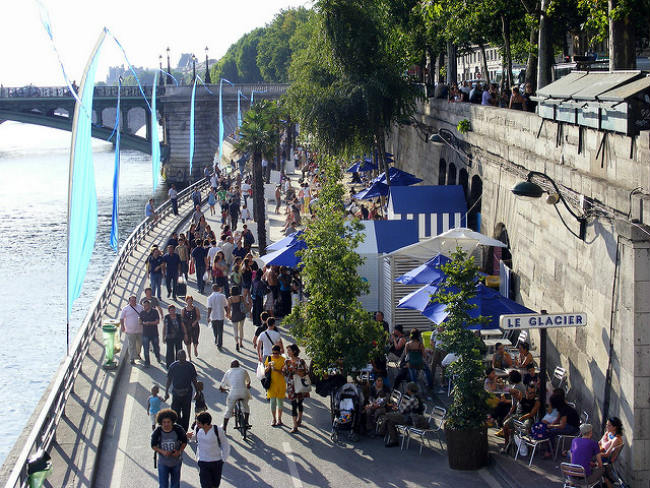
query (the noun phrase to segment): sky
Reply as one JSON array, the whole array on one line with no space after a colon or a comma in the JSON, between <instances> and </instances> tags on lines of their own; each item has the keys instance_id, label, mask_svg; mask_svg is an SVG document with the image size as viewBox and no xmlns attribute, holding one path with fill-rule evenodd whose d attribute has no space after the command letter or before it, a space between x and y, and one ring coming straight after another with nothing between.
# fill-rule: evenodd
<instances>
[{"instance_id":1,"label":"sky","mask_svg":"<svg viewBox=\"0 0 650 488\"><path fill-rule=\"evenodd\" d=\"M170 46L171 62L174 67L182 53L194 53L203 61L207 45L211 59L218 59L226 52L229 46L245 33L269 23L280 10L300 6L311 7L311 0L119 0L100 1L96 0L41 0L48 10L55 43L70 78L78 83L90 53L103 27L107 27L123 46L132 65L150 67L158 66L158 55L166 56L165 49ZM0 0L0 84L6 87L33 84L39 86L63 86L64 80L55 52L40 20L40 10L34 0ZM102 48L96 81L105 81L109 66L126 64L115 42L106 40Z\"/></svg>"}]
</instances>

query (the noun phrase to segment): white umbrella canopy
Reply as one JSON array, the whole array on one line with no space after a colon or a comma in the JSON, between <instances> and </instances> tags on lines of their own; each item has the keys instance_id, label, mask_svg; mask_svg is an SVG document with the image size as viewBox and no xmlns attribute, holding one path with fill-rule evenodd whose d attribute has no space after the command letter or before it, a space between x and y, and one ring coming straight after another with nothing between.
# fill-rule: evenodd
<instances>
[{"instance_id":1,"label":"white umbrella canopy","mask_svg":"<svg viewBox=\"0 0 650 488\"><path fill-rule=\"evenodd\" d=\"M498 247L507 247L505 244L498 240L491 238L467 228L453 228L441 234L417 243L402 248L389 253L389 255L400 256L406 256L414 258L428 259L439 253L450 257L456 250L459 247L469 254L479 245Z\"/></svg>"}]
</instances>

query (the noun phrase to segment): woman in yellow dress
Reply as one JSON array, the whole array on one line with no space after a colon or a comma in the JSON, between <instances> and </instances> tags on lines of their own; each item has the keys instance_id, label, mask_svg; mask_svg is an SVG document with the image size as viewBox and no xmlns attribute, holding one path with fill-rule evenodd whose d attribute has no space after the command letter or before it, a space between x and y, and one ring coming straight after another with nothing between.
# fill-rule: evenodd
<instances>
[{"instance_id":1,"label":"woman in yellow dress","mask_svg":"<svg viewBox=\"0 0 650 488\"><path fill-rule=\"evenodd\" d=\"M271 369L271 382L270 387L267 391L267 396L270 400L270 404L273 421L271 425L275 427L283 426L282 419L283 400L286 394L286 384L284 376L282 372L285 363L285 359L281 354L281 349L279 345L274 345L272 349L272 355L265 361L265 367L267 372Z\"/></svg>"}]
</instances>

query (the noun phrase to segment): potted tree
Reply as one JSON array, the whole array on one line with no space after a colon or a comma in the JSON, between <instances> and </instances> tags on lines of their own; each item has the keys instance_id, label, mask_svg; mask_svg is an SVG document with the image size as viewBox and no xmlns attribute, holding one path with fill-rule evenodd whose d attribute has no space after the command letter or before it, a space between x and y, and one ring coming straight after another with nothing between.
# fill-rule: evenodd
<instances>
[{"instance_id":1,"label":"potted tree","mask_svg":"<svg viewBox=\"0 0 650 488\"><path fill-rule=\"evenodd\" d=\"M432 296L432 300L445 305L448 316L442 326L441 338L446 351L455 353L459 358L451 364L448 369L453 380L452 403L448 410L444 428L447 442L449 466L453 469L470 470L479 469L487 464L488 455L487 427L485 422L487 413L486 394L482 383L483 369L479 348L480 340L471 329L488 321L483 317L471 318L470 311L477 306L470 301L476 296L476 287L479 277L479 270L472 257L459 248L452 256L452 260L441 267L446 276L437 292Z\"/></svg>"},{"instance_id":2,"label":"potted tree","mask_svg":"<svg viewBox=\"0 0 650 488\"><path fill-rule=\"evenodd\" d=\"M341 168L337 161L323 158L320 162L320 167L325 177L319 196L316 217L310 221L301 238L305 240L307 248L299 252L302 262L301 274L306 295L309 299L295 306L292 312L285 320L287 324L291 324L291 332L312 360L312 371L321 379L333 365L345 376L364 367L383 345L385 332L362 306L358 299L362 293L367 292L368 286L358 274L357 270L364 260L355 250L362 240L361 225L358 221L346 221L343 204L344 189L341 183Z\"/></svg>"}]
</instances>

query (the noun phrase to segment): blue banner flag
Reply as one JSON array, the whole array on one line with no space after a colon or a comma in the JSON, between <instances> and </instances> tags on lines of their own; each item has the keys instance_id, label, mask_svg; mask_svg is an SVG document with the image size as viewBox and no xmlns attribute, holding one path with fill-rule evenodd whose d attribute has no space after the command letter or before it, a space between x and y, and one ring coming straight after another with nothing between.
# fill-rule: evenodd
<instances>
[{"instance_id":1,"label":"blue banner flag","mask_svg":"<svg viewBox=\"0 0 650 488\"><path fill-rule=\"evenodd\" d=\"M152 91L151 114L151 143L152 165L153 191L155 192L158 186L160 178L160 167L161 163L160 156L159 128L157 115L156 100L156 89L159 75L159 71L156 71L153 82Z\"/></svg>"},{"instance_id":2,"label":"blue banner flag","mask_svg":"<svg viewBox=\"0 0 650 488\"><path fill-rule=\"evenodd\" d=\"M234 84L227 80L228 79L221 78L219 86L219 147L219 164L221 164L222 157L223 151L224 127L223 122L223 115L222 92L222 87L224 81L234 87Z\"/></svg>"},{"instance_id":3,"label":"blue banner flag","mask_svg":"<svg viewBox=\"0 0 650 488\"><path fill-rule=\"evenodd\" d=\"M192 90L191 97L190 117L190 121L189 160L189 168L190 180L192 177L193 158L194 152L194 142L195 104L195 96L197 81L197 79L195 78Z\"/></svg>"},{"instance_id":4,"label":"blue banner flag","mask_svg":"<svg viewBox=\"0 0 650 488\"><path fill-rule=\"evenodd\" d=\"M241 105L241 99L242 97L247 98L242 94L241 90L238 90L237 107L237 128L241 127L242 122Z\"/></svg>"},{"instance_id":5,"label":"blue banner flag","mask_svg":"<svg viewBox=\"0 0 650 488\"><path fill-rule=\"evenodd\" d=\"M76 104L73 119L69 175L68 202L68 223L67 302L67 313L69 318L73 303L80 295L88 264L94 247L97 227L97 202L91 140L92 108L95 77L100 48L107 34L104 28L92 52L80 83L81 103Z\"/></svg>"},{"instance_id":6,"label":"blue banner flag","mask_svg":"<svg viewBox=\"0 0 650 488\"><path fill-rule=\"evenodd\" d=\"M112 215L110 241L110 245L117 253L119 249L119 189L120 167L120 136L121 132L120 127L120 102L121 98L120 94L121 90L121 77L118 81L118 93L116 109L116 118L114 132L116 136L115 141L114 175L113 178L113 192Z\"/></svg>"}]
</instances>

